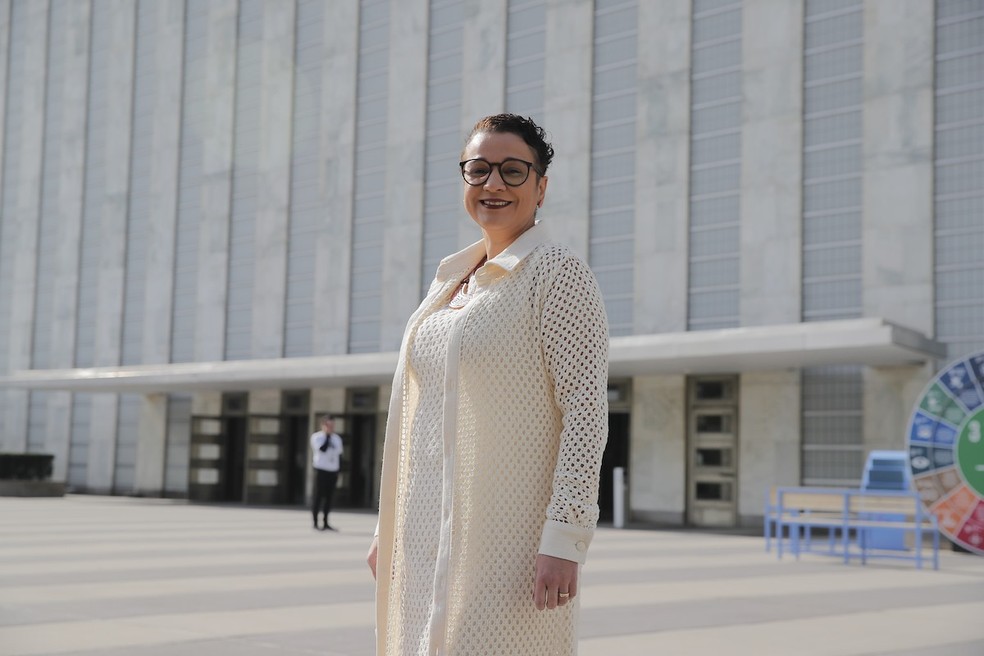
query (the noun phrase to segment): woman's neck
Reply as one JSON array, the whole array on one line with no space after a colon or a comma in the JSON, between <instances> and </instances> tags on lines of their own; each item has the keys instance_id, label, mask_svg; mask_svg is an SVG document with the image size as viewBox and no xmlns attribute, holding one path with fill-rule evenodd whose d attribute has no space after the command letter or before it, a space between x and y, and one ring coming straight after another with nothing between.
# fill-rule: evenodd
<instances>
[{"instance_id":1,"label":"woman's neck","mask_svg":"<svg viewBox=\"0 0 984 656\"><path fill-rule=\"evenodd\" d=\"M486 249L487 260L491 260L502 252L524 233L535 225L535 222L531 222L519 231L514 233L493 233L483 230L483 239Z\"/></svg>"}]
</instances>

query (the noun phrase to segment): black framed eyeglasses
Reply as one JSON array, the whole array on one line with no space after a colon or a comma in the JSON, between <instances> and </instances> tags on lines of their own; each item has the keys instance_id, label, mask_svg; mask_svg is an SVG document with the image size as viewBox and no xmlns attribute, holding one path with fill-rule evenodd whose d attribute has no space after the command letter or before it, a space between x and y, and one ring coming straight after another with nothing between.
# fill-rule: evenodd
<instances>
[{"instance_id":1,"label":"black framed eyeglasses","mask_svg":"<svg viewBox=\"0 0 984 656\"><path fill-rule=\"evenodd\" d=\"M507 158L497 164L481 158L467 160L459 163L464 181L471 186L479 186L485 183L491 174L494 167L498 167L500 177L507 186L517 187L523 185L528 178L531 169L536 171L540 175L544 175L533 163L515 158Z\"/></svg>"}]
</instances>

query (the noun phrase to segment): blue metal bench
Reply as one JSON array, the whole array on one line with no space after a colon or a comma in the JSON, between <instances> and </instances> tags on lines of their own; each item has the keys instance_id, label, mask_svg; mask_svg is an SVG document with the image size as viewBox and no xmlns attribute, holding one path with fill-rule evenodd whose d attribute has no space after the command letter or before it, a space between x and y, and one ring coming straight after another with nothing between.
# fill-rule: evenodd
<instances>
[{"instance_id":1,"label":"blue metal bench","mask_svg":"<svg viewBox=\"0 0 984 656\"><path fill-rule=\"evenodd\" d=\"M777 487L770 491L766 499L764 518L764 534L767 552L771 550L773 539L776 543L778 559L787 551L798 557L803 552L819 553L841 557L846 564L855 558L866 564L868 559L877 558L912 560L921 570L923 562L924 537L931 537L933 568L939 568L939 532L936 517L925 510L918 495L909 491L869 491L857 489L793 487ZM874 531L896 531L912 540L912 549L884 549L868 537ZM828 538L822 542L814 539L814 530L825 530Z\"/></svg>"}]
</instances>

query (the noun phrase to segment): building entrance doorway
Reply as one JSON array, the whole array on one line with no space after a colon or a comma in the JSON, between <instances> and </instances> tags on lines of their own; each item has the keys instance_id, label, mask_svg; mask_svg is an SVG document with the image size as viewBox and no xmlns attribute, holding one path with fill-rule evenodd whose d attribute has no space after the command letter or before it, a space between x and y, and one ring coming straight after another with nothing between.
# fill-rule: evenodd
<instances>
[{"instance_id":1,"label":"building entrance doorway","mask_svg":"<svg viewBox=\"0 0 984 656\"><path fill-rule=\"evenodd\" d=\"M345 433L341 434L345 450L333 505L348 508L362 508L373 507L376 501L372 493L372 478L376 432L376 416L355 414L344 417Z\"/></svg>"},{"instance_id":2,"label":"building entrance doorway","mask_svg":"<svg viewBox=\"0 0 984 656\"><path fill-rule=\"evenodd\" d=\"M310 426L308 415L302 416L288 416L284 418L284 437L285 455L283 463L284 471L284 483L283 487L284 503L288 505L305 505L305 486L307 471L311 466L308 460L308 447L310 436L314 431Z\"/></svg>"},{"instance_id":3,"label":"building entrance doorway","mask_svg":"<svg viewBox=\"0 0 984 656\"><path fill-rule=\"evenodd\" d=\"M688 380L687 521L691 526L732 527L737 526L738 444L738 378L734 376L700 376Z\"/></svg>"},{"instance_id":4,"label":"building entrance doorway","mask_svg":"<svg viewBox=\"0 0 984 656\"><path fill-rule=\"evenodd\" d=\"M628 474L629 454L629 413L625 412L609 413L609 431L607 444L603 455L600 478L599 499L599 520L606 522L613 521L614 495L614 470L617 466L625 469L626 478Z\"/></svg>"}]
</instances>

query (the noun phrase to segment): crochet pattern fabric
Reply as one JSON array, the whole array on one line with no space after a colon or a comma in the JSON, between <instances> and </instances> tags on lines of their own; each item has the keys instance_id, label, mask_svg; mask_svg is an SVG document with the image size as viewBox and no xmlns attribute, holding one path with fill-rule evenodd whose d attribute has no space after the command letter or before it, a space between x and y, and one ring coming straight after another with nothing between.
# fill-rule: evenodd
<instances>
[{"instance_id":1,"label":"crochet pattern fabric","mask_svg":"<svg viewBox=\"0 0 984 656\"><path fill-rule=\"evenodd\" d=\"M607 322L598 286L588 267L565 247L545 242L542 229L534 227L476 273L477 293L463 310L446 309L451 292L480 258L481 249L474 247L445 260L430 294L407 330L404 369L395 388L399 426L388 426L385 457L398 460L392 491L394 510L392 533L381 511L380 550L391 549L380 562L390 570L378 572L386 592L381 615L387 619L380 655L575 655L578 600L555 610L537 611L532 602L535 558L538 552L582 562L597 520L598 475L607 435ZM381 505L390 496L383 490Z\"/></svg>"}]
</instances>

